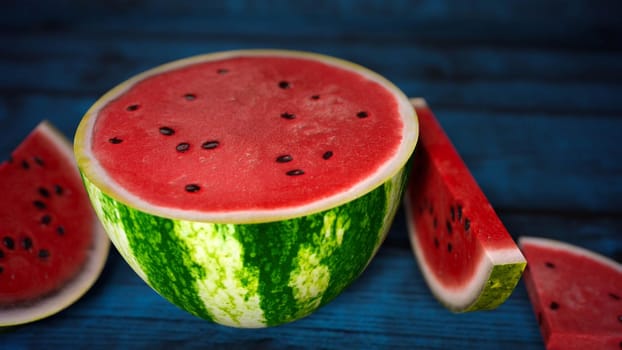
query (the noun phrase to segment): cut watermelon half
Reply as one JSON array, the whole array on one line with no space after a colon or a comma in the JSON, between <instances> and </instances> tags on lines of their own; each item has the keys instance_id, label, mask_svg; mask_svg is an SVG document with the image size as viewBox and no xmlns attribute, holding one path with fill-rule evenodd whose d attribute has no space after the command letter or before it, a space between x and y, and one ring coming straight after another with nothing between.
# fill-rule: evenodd
<instances>
[{"instance_id":1,"label":"cut watermelon half","mask_svg":"<svg viewBox=\"0 0 622 350\"><path fill-rule=\"evenodd\" d=\"M520 251L503 225L440 125L423 99L411 99L416 110L421 128L420 140L414 155L410 179L405 200L406 214L412 247L422 273L431 291L441 303L452 311L459 312L496 308L509 297L520 279L526 263Z\"/></svg>"},{"instance_id":2,"label":"cut watermelon half","mask_svg":"<svg viewBox=\"0 0 622 350\"><path fill-rule=\"evenodd\" d=\"M525 284L547 348L550 350L618 349L622 347L622 265L608 258L583 248L550 239L533 237L521 237L519 241L520 246L528 262L528 267L525 273Z\"/></svg>"},{"instance_id":3,"label":"cut watermelon half","mask_svg":"<svg viewBox=\"0 0 622 350\"><path fill-rule=\"evenodd\" d=\"M109 249L109 241L90 205L75 163L69 142L47 122L41 122L16 149L9 160L0 165L0 228L0 326L10 326L34 321L61 311L79 299L94 283L102 271Z\"/></svg>"},{"instance_id":4,"label":"cut watermelon half","mask_svg":"<svg viewBox=\"0 0 622 350\"><path fill-rule=\"evenodd\" d=\"M238 327L266 327L297 320L329 302L362 273L384 239L401 200L407 164L417 141L418 125L412 107L399 89L382 77L356 64L318 54L273 50L249 50L209 54L177 61L140 74L107 93L86 113L75 136L75 152L90 198L112 241L133 269L151 286L170 301L193 314L221 324Z\"/></svg>"}]
</instances>

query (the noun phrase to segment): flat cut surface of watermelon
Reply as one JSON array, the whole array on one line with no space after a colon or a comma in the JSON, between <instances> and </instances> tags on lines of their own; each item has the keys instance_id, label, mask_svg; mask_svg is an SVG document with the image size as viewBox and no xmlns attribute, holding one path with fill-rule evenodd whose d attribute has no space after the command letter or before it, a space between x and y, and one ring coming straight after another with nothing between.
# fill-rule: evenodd
<instances>
[{"instance_id":1,"label":"flat cut surface of watermelon","mask_svg":"<svg viewBox=\"0 0 622 350\"><path fill-rule=\"evenodd\" d=\"M315 54L285 51L235 51L194 57L164 65L129 80L102 97L86 114L76 134L75 151L90 198L111 239L128 263L147 283L173 303L199 317L234 327L266 327L300 319L334 298L363 272L386 236L400 202L406 176L406 165L417 141L418 127L414 111L405 96L393 85L368 69L341 60Z\"/></svg>"},{"instance_id":2,"label":"flat cut surface of watermelon","mask_svg":"<svg viewBox=\"0 0 622 350\"><path fill-rule=\"evenodd\" d=\"M127 202L156 214L210 221L240 221L288 217L329 208L369 191L396 173L407 159L413 147L417 130L410 107L395 96L397 89L384 79L353 64L318 55L264 51L248 51L200 57L179 62L148 72L118 87L88 114L93 115L84 131L89 137L78 155L88 161L93 179Z\"/></svg>"},{"instance_id":3,"label":"flat cut surface of watermelon","mask_svg":"<svg viewBox=\"0 0 622 350\"><path fill-rule=\"evenodd\" d=\"M47 122L42 122L16 149L9 160L0 165L0 227L0 325L5 326L29 322L57 312L71 304L90 288L99 275L108 253L109 242L92 209L78 173L69 142Z\"/></svg>"},{"instance_id":4,"label":"flat cut surface of watermelon","mask_svg":"<svg viewBox=\"0 0 622 350\"><path fill-rule=\"evenodd\" d=\"M618 349L622 347L622 265L612 260L588 250L562 242L544 238L530 237L520 237L519 244L529 264L525 274L525 284L546 345L548 350L559 349L571 350L576 349Z\"/></svg>"},{"instance_id":5,"label":"flat cut surface of watermelon","mask_svg":"<svg viewBox=\"0 0 622 350\"><path fill-rule=\"evenodd\" d=\"M420 141L415 152L411 174L405 200L411 243L420 268L433 294L449 309L459 312L495 308L509 297L521 277L525 264L522 254L496 214L430 109L422 99L411 99L417 113L421 129Z\"/></svg>"}]
</instances>

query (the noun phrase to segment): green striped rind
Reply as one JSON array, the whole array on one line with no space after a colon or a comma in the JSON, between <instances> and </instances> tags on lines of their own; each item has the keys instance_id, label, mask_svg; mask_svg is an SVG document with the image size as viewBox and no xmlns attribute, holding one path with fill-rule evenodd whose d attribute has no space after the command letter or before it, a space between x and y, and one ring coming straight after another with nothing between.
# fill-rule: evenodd
<instances>
[{"instance_id":1,"label":"green striped rind","mask_svg":"<svg viewBox=\"0 0 622 350\"><path fill-rule=\"evenodd\" d=\"M483 290L476 301L466 309L461 311L464 312L483 310L491 310L496 308L505 302L512 293L521 277L527 263L515 263L513 264L495 265L492 270Z\"/></svg>"},{"instance_id":2,"label":"green striped rind","mask_svg":"<svg viewBox=\"0 0 622 350\"><path fill-rule=\"evenodd\" d=\"M197 316L225 325L239 327L265 327L289 322L305 316L334 298L361 274L384 240L399 205L405 182L405 172L402 170L382 185L363 196L333 209L297 218L274 222L246 224L218 224L169 219L145 213L127 206L104 193L83 175L84 182L95 209L115 246L133 269L154 289L171 302Z\"/></svg>"}]
</instances>

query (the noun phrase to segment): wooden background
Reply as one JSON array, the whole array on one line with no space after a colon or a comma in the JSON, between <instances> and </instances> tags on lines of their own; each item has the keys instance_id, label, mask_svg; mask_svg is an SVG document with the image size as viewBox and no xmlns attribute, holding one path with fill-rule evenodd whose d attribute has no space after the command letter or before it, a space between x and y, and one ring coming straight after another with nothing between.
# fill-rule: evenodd
<instances>
[{"instance_id":1,"label":"wooden background","mask_svg":"<svg viewBox=\"0 0 622 350\"><path fill-rule=\"evenodd\" d=\"M565 1L335 0L142 1L138 0L81 1L77 0L39 1L1 0L0 5L0 156L2 160L41 119L49 119L71 138L82 115L99 96L118 83L150 67L190 55L239 48L283 48L315 51L351 60L375 70L397 84L407 95L425 97L512 235L539 235L568 241L622 261L622 146L622 1ZM414 349L541 349L543 343L522 281L506 304L495 311L455 315L442 308L429 294L411 252L401 211L385 243L364 275L340 297L308 318L282 327L260 330L229 329L197 319L173 307L145 286L113 250L101 279L81 301L54 317L0 334L0 348L81 348L340 349Z\"/></svg>"}]
</instances>

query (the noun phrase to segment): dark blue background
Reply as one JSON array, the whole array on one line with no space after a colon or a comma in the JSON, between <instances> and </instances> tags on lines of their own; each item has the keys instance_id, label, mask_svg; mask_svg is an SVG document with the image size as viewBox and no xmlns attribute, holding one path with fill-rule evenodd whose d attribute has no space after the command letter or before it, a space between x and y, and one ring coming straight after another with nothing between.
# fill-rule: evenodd
<instances>
[{"instance_id":1,"label":"dark blue background","mask_svg":"<svg viewBox=\"0 0 622 350\"><path fill-rule=\"evenodd\" d=\"M283 48L315 51L351 60L377 71L396 83L407 95L425 97L513 236L536 235L561 239L621 260L622 151L619 143L622 136L622 5L621 1L499 1L401 0L203 1L33 1L4 0L0 7L0 158L4 158L41 119L49 119L71 139L82 114L101 94L128 77L161 63L196 54L239 48ZM493 312L454 315L439 306L429 294L410 251L403 214L399 215L385 244L362 278L332 303L305 320L268 330L238 330L221 327L194 318L164 301L135 276L114 251L98 284L73 307L51 318L0 335L0 348L23 348L48 346L165 348L176 347L225 348L322 348L541 349L541 337L522 282L508 302Z\"/></svg>"}]
</instances>

